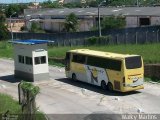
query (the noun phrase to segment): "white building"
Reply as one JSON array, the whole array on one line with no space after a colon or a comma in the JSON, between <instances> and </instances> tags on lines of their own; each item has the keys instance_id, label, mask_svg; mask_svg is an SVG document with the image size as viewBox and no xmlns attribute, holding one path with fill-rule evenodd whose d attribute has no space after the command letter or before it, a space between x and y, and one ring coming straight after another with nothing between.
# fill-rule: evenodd
<instances>
[{"instance_id":1,"label":"white building","mask_svg":"<svg viewBox=\"0 0 160 120\"><path fill-rule=\"evenodd\" d=\"M49 78L48 61L47 43L49 41L41 40L17 40L12 42L14 45L14 61L15 71L14 69L15 77L17 78L21 78L22 80L31 81L44 80L48 80Z\"/></svg>"},{"instance_id":2,"label":"white building","mask_svg":"<svg viewBox=\"0 0 160 120\"><path fill-rule=\"evenodd\" d=\"M35 11L35 12L32 10L25 10L25 17L27 22L25 23L29 26L27 27L30 28L31 23L35 21L35 22L39 22L42 28L42 29L54 32L59 32L63 31L64 27L64 24L66 16L73 12L75 14L76 14L79 20L79 31L89 31L93 26L97 26L98 24L98 9L96 8L74 8L70 9L68 8L65 8L61 9L40 9ZM104 8L100 8L100 13L101 21L104 17L113 16L124 16L126 21L126 27L139 27L143 26L160 25L160 7L121 7L117 8L113 7L102 7Z\"/></svg>"}]
</instances>

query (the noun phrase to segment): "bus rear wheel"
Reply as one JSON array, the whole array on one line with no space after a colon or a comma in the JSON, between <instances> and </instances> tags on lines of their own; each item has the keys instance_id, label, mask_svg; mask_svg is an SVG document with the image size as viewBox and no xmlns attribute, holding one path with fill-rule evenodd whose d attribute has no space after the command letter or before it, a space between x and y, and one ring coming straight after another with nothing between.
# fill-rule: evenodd
<instances>
[{"instance_id":1,"label":"bus rear wheel","mask_svg":"<svg viewBox=\"0 0 160 120\"><path fill-rule=\"evenodd\" d=\"M104 81L102 81L101 84L101 88L104 90L108 89L107 88L106 82Z\"/></svg>"},{"instance_id":2,"label":"bus rear wheel","mask_svg":"<svg viewBox=\"0 0 160 120\"><path fill-rule=\"evenodd\" d=\"M76 74L74 72L72 75L72 80L76 81L77 79Z\"/></svg>"},{"instance_id":3,"label":"bus rear wheel","mask_svg":"<svg viewBox=\"0 0 160 120\"><path fill-rule=\"evenodd\" d=\"M113 87L112 83L109 82L107 85L107 89L110 91L113 91Z\"/></svg>"}]
</instances>

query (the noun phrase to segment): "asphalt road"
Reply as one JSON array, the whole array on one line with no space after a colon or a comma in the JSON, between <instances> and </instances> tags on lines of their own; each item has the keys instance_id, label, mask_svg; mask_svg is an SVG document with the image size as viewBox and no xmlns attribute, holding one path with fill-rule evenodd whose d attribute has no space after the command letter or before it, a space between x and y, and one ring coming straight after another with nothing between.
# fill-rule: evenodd
<instances>
[{"instance_id":1,"label":"asphalt road","mask_svg":"<svg viewBox=\"0 0 160 120\"><path fill-rule=\"evenodd\" d=\"M81 82L70 80L66 78L65 79L64 68L53 67L50 66L49 71L50 69L50 80L40 81L35 82L34 84L39 86L41 89L40 93L37 97L36 102L37 100L37 107L42 111L47 114L48 118L55 119L65 120L69 117L69 119L84 119L88 120L92 118L96 118L93 114L106 113L111 114L142 113L149 113L160 114L160 85L157 84L145 83L145 89L127 93L121 93L117 92L111 93L110 92L101 90L100 87L98 87ZM0 59L0 92L5 93L11 95L14 99L18 99L18 94L17 87L19 80L14 79L14 68L13 61L5 59ZM102 118L106 118L105 114Z\"/></svg>"}]
</instances>

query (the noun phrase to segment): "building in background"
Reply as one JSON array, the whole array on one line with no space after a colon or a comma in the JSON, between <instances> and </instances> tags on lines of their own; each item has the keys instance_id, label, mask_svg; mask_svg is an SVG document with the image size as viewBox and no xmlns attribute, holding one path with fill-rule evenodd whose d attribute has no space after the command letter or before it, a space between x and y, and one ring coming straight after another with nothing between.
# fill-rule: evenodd
<instances>
[{"instance_id":1,"label":"building in background","mask_svg":"<svg viewBox=\"0 0 160 120\"><path fill-rule=\"evenodd\" d=\"M34 22L38 22L43 30L54 32L63 32L64 30L64 25L66 16L73 12L74 13L77 15L79 22L79 31L88 31L92 29L93 27L98 25L98 12L97 8L76 8L68 9L70 8L66 8L62 9L27 9L24 11L27 28L30 29L32 23ZM115 8L109 7L111 8L102 7L104 8L100 8L101 21L104 17L111 16L124 16L126 21L126 27L134 27L147 26L160 25L160 7L125 7Z\"/></svg>"}]
</instances>

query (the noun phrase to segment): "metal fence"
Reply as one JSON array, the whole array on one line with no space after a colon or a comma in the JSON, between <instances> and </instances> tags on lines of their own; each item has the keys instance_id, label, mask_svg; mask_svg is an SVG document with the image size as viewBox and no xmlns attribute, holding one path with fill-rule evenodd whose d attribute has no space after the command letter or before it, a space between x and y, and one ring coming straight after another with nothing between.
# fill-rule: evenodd
<instances>
[{"instance_id":1,"label":"metal fence","mask_svg":"<svg viewBox=\"0 0 160 120\"><path fill-rule=\"evenodd\" d=\"M109 44L136 44L151 43L160 42L160 30L159 32L160 26L150 26L148 27L138 27L134 28L116 29L106 30L102 30L102 35L105 36L110 35L111 37ZM14 39L37 39L54 41L54 45L59 46L69 46L82 45L86 45L90 44L84 39L93 36L98 36L98 31L88 31L86 32L81 32L63 33L30 33L14 32Z\"/></svg>"}]
</instances>

